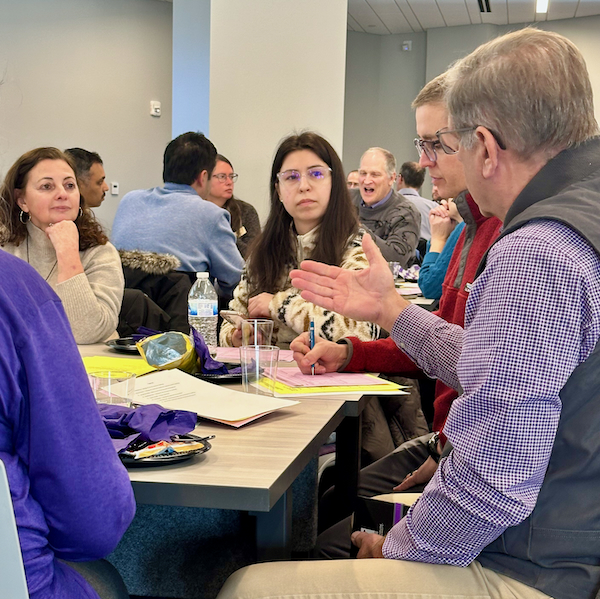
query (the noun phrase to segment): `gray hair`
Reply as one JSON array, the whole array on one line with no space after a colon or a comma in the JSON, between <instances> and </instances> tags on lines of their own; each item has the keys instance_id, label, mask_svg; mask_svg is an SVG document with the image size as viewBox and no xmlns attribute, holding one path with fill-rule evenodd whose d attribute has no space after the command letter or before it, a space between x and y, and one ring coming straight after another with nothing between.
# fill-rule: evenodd
<instances>
[{"instance_id":1,"label":"gray hair","mask_svg":"<svg viewBox=\"0 0 600 599\"><path fill-rule=\"evenodd\" d=\"M448 72L446 100L453 127L457 129L478 126L485 126L507 147L523 159L534 153L542 152L552 155L565 148L577 145L598 133L598 125L594 116L592 88L583 56L572 42L558 34L528 27L497 38L481 46L469 55L456 63ZM472 147L475 135L464 135L462 143L464 147Z\"/></svg>"},{"instance_id":2,"label":"gray hair","mask_svg":"<svg viewBox=\"0 0 600 599\"><path fill-rule=\"evenodd\" d=\"M361 157L361 163L363 158L367 153L372 152L378 152L382 154L384 158L385 162L386 171L389 177L397 172L397 165L396 160L393 154L387 150L383 148L379 147L371 147L365 151Z\"/></svg>"}]
</instances>

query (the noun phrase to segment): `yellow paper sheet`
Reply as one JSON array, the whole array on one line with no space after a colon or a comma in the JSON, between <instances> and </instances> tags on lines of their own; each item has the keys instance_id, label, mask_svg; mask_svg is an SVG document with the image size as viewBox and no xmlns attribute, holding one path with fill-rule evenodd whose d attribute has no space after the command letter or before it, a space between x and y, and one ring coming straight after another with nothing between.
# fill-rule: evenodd
<instances>
[{"instance_id":1,"label":"yellow paper sheet","mask_svg":"<svg viewBox=\"0 0 600 599\"><path fill-rule=\"evenodd\" d=\"M292 387L278 381L273 381L264 377L259 380L257 384L262 387L274 390L275 397L289 397L305 395L354 394L372 394L377 395L400 394L407 394L406 387L386 380L384 384L379 385L357 386L347 386L305 387Z\"/></svg>"},{"instance_id":2,"label":"yellow paper sheet","mask_svg":"<svg viewBox=\"0 0 600 599\"><path fill-rule=\"evenodd\" d=\"M156 369L151 366L144 360L137 358L124 358L100 356L90 356L83 358L84 365L88 373L92 371L103 370L121 370L134 373L138 376L154 371Z\"/></svg>"}]
</instances>

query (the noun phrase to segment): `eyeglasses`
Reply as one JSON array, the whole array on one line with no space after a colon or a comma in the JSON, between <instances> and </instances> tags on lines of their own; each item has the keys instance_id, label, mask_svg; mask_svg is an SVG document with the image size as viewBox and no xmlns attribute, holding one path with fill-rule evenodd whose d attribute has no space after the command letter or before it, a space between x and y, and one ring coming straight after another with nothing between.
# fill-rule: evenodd
<instances>
[{"instance_id":1,"label":"eyeglasses","mask_svg":"<svg viewBox=\"0 0 600 599\"><path fill-rule=\"evenodd\" d=\"M218 173L220 174L216 174L212 175L212 177L217 179L222 182L224 182L228 179L230 179L234 183L237 179L239 175L236 173L227 174L223 173Z\"/></svg>"},{"instance_id":2,"label":"eyeglasses","mask_svg":"<svg viewBox=\"0 0 600 599\"><path fill-rule=\"evenodd\" d=\"M438 130L435 134L436 140L423 140L419 138L414 138L414 143L420 158L424 151L428 159L433 162L437 162L437 154L436 150L442 149L445 154L452 155L458 152L460 145L460 136L465 133L476 130L477 126L451 130ZM502 150L506 150L506 147L497 133L488 129Z\"/></svg>"},{"instance_id":3,"label":"eyeglasses","mask_svg":"<svg viewBox=\"0 0 600 599\"><path fill-rule=\"evenodd\" d=\"M281 185L283 185L290 188L299 186L303 176L305 176L310 183L320 183L331 177L332 169L327 167L314 167L309 169L304 173L294 169L291 169L277 173L277 177Z\"/></svg>"}]
</instances>

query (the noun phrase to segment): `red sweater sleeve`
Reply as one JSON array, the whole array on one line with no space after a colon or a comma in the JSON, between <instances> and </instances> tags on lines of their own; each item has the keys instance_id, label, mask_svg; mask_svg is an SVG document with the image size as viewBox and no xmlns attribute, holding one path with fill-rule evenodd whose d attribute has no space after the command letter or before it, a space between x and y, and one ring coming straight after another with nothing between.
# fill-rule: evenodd
<instances>
[{"instance_id":1,"label":"red sweater sleeve","mask_svg":"<svg viewBox=\"0 0 600 599\"><path fill-rule=\"evenodd\" d=\"M350 372L376 372L402 375L410 378L423 377L423 372L408 356L399 349L391 338L364 342L355 337L349 337L348 340L352 343L353 351L351 359L343 371Z\"/></svg>"}]
</instances>

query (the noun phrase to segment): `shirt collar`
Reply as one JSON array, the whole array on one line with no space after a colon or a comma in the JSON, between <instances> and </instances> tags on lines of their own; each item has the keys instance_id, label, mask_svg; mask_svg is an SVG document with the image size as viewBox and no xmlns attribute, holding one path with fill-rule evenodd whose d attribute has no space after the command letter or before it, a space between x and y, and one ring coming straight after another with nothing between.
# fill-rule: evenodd
<instances>
[{"instance_id":1,"label":"shirt collar","mask_svg":"<svg viewBox=\"0 0 600 599\"><path fill-rule=\"evenodd\" d=\"M391 191L381 200L372 205L368 205L361 199L362 205L367 208L372 209L378 208L387 202L391 196L393 192L393 190L389 190Z\"/></svg>"},{"instance_id":2,"label":"shirt collar","mask_svg":"<svg viewBox=\"0 0 600 599\"><path fill-rule=\"evenodd\" d=\"M164 189L171 191L175 191L187 193L192 193L198 195L196 191L192 186L184 184L180 184L169 182L164 182Z\"/></svg>"},{"instance_id":3,"label":"shirt collar","mask_svg":"<svg viewBox=\"0 0 600 599\"><path fill-rule=\"evenodd\" d=\"M419 196L419 194L417 190L413 188L403 188L399 190L399 193L404 196L412 195L413 196Z\"/></svg>"}]
</instances>

